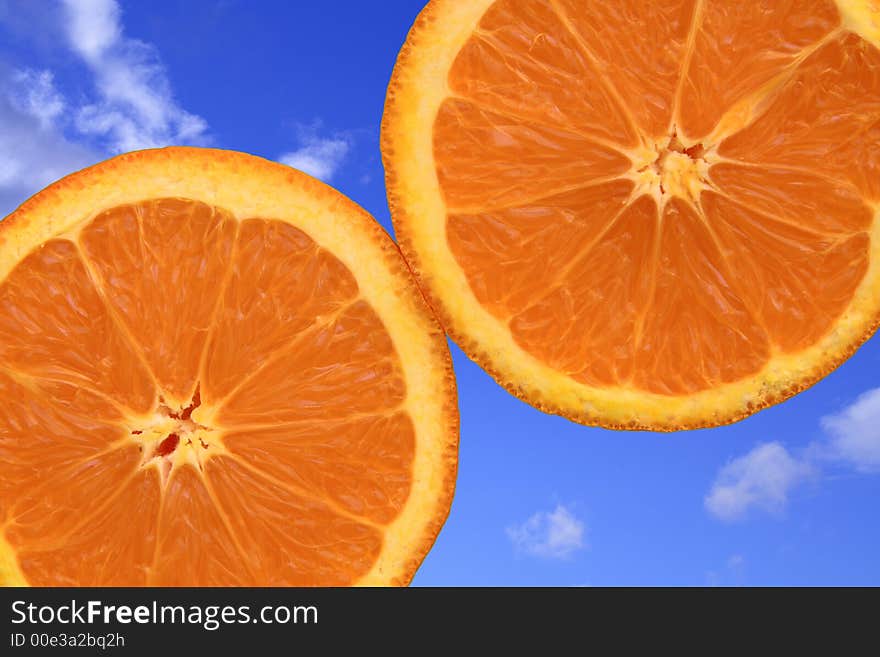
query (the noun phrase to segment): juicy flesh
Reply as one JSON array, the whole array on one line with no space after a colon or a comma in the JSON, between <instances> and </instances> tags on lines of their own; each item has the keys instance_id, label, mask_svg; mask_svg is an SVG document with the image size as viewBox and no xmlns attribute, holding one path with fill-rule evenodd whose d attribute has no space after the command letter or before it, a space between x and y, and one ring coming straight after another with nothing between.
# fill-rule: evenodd
<instances>
[{"instance_id":1,"label":"juicy flesh","mask_svg":"<svg viewBox=\"0 0 880 657\"><path fill-rule=\"evenodd\" d=\"M450 96L443 101L434 125L434 156L446 205L448 242L478 301L507 326L520 346L547 364L588 385L629 387L660 394L688 394L756 374L775 354L801 351L832 330L867 271L872 220L880 204L880 50L846 29L833 2L818 0L767 2L655 0L554 0L531 3L497 0L457 56L448 77Z\"/></svg>"},{"instance_id":2,"label":"juicy flesh","mask_svg":"<svg viewBox=\"0 0 880 657\"><path fill-rule=\"evenodd\" d=\"M381 550L384 526L398 515L409 495L415 446L414 426L404 407L406 392L400 363L382 321L360 296L356 279L342 263L303 232L283 222L256 218L239 221L220 209L185 199L161 199L104 211L75 235L51 240L22 260L0 286L0 464L0 536L15 550L23 575L33 585L345 585L368 572Z\"/></svg>"}]
</instances>

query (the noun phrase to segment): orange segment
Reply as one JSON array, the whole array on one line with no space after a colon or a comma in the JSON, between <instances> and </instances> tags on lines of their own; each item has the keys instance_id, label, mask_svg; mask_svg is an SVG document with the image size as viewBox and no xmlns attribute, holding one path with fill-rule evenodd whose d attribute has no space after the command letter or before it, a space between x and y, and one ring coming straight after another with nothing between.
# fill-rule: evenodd
<instances>
[{"instance_id":1,"label":"orange segment","mask_svg":"<svg viewBox=\"0 0 880 657\"><path fill-rule=\"evenodd\" d=\"M479 210L518 205L528 200L580 186L586 181L604 177L614 177L626 171L631 163L622 153L580 135L560 129L528 124L493 113L461 100L448 100L441 106L434 129L435 151L439 181L448 206L456 210Z\"/></svg>"},{"instance_id":2,"label":"orange segment","mask_svg":"<svg viewBox=\"0 0 880 657\"><path fill-rule=\"evenodd\" d=\"M506 319L523 310L539 291L548 257L552 256L560 266L568 265L583 252L584 247L600 237L628 201L634 185L627 181L616 180L608 183L592 185L507 209L471 214L450 213L447 228L450 248L466 273L471 288L480 301L496 316Z\"/></svg>"},{"instance_id":3,"label":"orange segment","mask_svg":"<svg viewBox=\"0 0 880 657\"><path fill-rule=\"evenodd\" d=\"M695 21L700 19L694 14L698 4L693 0L672 0L660 3L641 0L619 0L612 2L561 0L556 5L560 13L591 57L595 59L602 78L616 89L635 123L650 138L659 138L667 132L673 119L672 114L682 67L689 54L689 34ZM598 116L599 125L605 124L605 116ZM585 120L584 116L576 125L581 128Z\"/></svg>"},{"instance_id":4,"label":"orange segment","mask_svg":"<svg viewBox=\"0 0 880 657\"><path fill-rule=\"evenodd\" d=\"M8 514L5 538L16 550L31 551L48 551L60 549L88 531L93 517L99 514L106 505L122 492L136 474L141 457L136 445L128 445L121 448L96 452L89 457L72 460L71 466L56 472L41 485L29 486L17 496ZM116 539L107 537L105 543L112 545Z\"/></svg>"},{"instance_id":5,"label":"orange segment","mask_svg":"<svg viewBox=\"0 0 880 657\"><path fill-rule=\"evenodd\" d=\"M217 420L225 426L248 424L274 424L305 420L318 421L397 407L405 400L406 390L399 363L386 329L367 302L361 300L340 309L336 316L304 333L282 350L270 356L253 375L246 376L219 408Z\"/></svg>"},{"instance_id":6,"label":"orange segment","mask_svg":"<svg viewBox=\"0 0 880 657\"><path fill-rule=\"evenodd\" d=\"M175 471L164 492L161 510L158 516L158 541L155 547L155 560L151 559L148 584L156 586L182 586L195 580L203 586L252 586L255 580L248 571L245 555L238 546L221 508L211 496L200 474L189 464ZM256 514L260 509L251 509ZM238 490L236 496L243 492Z\"/></svg>"},{"instance_id":7,"label":"orange segment","mask_svg":"<svg viewBox=\"0 0 880 657\"><path fill-rule=\"evenodd\" d=\"M217 458L209 464L208 475L235 533L241 538L245 565L262 581L272 585L292 586L342 586L354 583L364 576L375 562L382 546L381 530L334 512L330 507L310 496L295 492L230 458Z\"/></svg>"},{"instance_id":8,"label":"orange segment","mask_svg":"<svg viewBox=\"0 0 880 657\"><path fill-rule=\"evenodd\" d=\"M826 234L849 234L870 229L873 218L872 209L853 187L835 182L813 173L765 165L761 166L745 166L723 162L711 167L710 176L715 190L757 212L806 230Z\"/></svg>"},{"instance_id":9,"label":"orange segment","mask_svg":"<svg viewBox=\"0 0 880 657\"><path fill-rule=\"evenodd\" d=\"M351 301L358 292L357 283L351 273L329 252L317 246L311 238L300 230L283 222L249 219L242 222L236 248L229 266L231 271L216 317L201 379L203 396L206 401L223 398L267 356L288 345L295 336L311 326L322 316L338 312L341 305ZM262 291L259 295L252 294L254 289Z\"/></svg>"},{"instance_id":10,"label":"orange segment","mask_svg":"<svg viewBox=\"0 0 880 657\"><path fill-rule=\"evenodd\" d=\"M134 411L143 412L154 402L155 390L150 375L136 356L130 341L120 334L113 318L95 287L74 244L66 240L52 239L33 252L26 255L0 284L0 366L7 366L35 376L53 378L108 394Z\"/></svg>"},{"instance_id":11,"label":"orange segment","mask_svg":"<svg viewBox=\"0 0 880 657\"><path fill-rule=\"evenodd\" d=\"M692 139L701 139L714 129L722 116L737 104L755 94L762 95L765 86L780 75L785 76L785 68L793 64L840 24L840 16L832 0L786 0L779 2L743 2L739 0L711 0L702 3L694 27L695 36L692 55L683 80L678 119L681 130Z\"/></svg>"},{"instance_id":12,"label":"orange segment","mask_svg":"<svg viewBox=\"0 0 880 657\"><path fill-rule=\"evenodd\" d=\"M652 270L656 251L657 230L656 207L652 199L644 196L622 209L606 223L595 244L580 242L580 257L559 271L556 279L542 290L534 290L532 297L536 301L510 319L510 330L517 342L526 350L558 370L566 372L575 379L594 384L611 384L626 381L632 376L635 342L632 337L648 301L651 278L641 273ZM626 299L627 303L611 305L607 299ZM592 282L589 287L581 283L586 277Z\"/></svg>"},{"instance_id":13,"label":"orange segment","mask_svg":"<svg viewBox=\"0 0 880 657\"><path fill-rule=\"evenodd\" d=\"M795 224L783 222L711 192L705 192L702 205L725 253L725 259L731 270L737 290L756 312L760 325L766 328L773 343L782 350L796 352L813 343L830 329L852 298L854 290L867 271L869 238L864 232L844 237L818 234L801 229ZM773 254L774 260L767 259L767 254Z\"/></svg>"},{"instance_id":14,"label":"orange segment","mask_svg":"<svg viewBox=\"0 0 880 657\"><path fill-rule=\"evenodd\" d=\"M0 584L213 586L226 585L407 585L438 534L451 504L457 464L457 418L455 390L446 342L396 246L373 219L335 191L292 169L242 154L205 149L175 148L128 154L66 178L34 197L0 224L0 384L5 412L0 415Z\"/></svg>"},{"instance_id":15,"label":"orange segment","mask_svg":"<svg viewBox=\"0 0 880 657\"><path fill-rule=\"evenodd\" d=\"M125 433L113 421L122 418L115 407L104 399L80 387L64 383L34 379L12 372L0 370L0 396L3 400L3 412L0 416L0 462L4 475L0 481L0 522L10 519L14 502L27 493L50 485L58 479L59 474L86 463L107 449ZM29 435L28 440L21 440L23 435Z\"/></svg>"},{"instance_id":16,"label":"orange segment","mask_svg":"<svg viewBox=\"0 0 880 657\"><path fill-rule=\"evenodd\" d=\"M594 66L576 34L569 30L559 13L548 3L533 2L524 4L515 0L500 0L489 7L472 36L458 53L449 70L448 83L451 93L511 117L524 117L529 124L545 124L553 128L576 129L621 144L632 145L635 135L620 104L615 100L612 87L604 79L584 76L584 70Z\"/></svg>"},{"instance_id":17,"label":"orange segment","mask_svg":"<svg viewBox=\"0 0 880 657\"><path fill-rule=\"evenodd\" d=\"M666 207L662 220L662 230L654 279L654 289L638 340L638 351L634 382L640 388L659 394L688 394L742 378L760 370L769 355L768 339L733 286L736 274L724 270L719 252L709 232L692 207L674 198ZM682 368L682 362L688 362L688 368Z\"/></svg>"},{"instance_id":18,"label":"orange segment","mask_svg":"<svg viewBox=\"0 0 880 657\"><path fill-rule=\"evenodd\" d=\"M224 444L230 452L279 481L329 500L353 515L381 523L389 522L405 504L411 485L409 474L414 456L415 438L411 419L403 412L387 415L377 415L324 424L300 423L247 431L232 431L223 437Z\"/></svg>"},{"instance_id":19,"label":"orange segment","mask_svg":"<svg viewBox=\"0 0 880 657\"><path fill-rule=\"evenodd\" d=\"M826 176L834 181L851 182L867 200L880 201L880 97L880 49L851 33L846 34L829 42L806 59L778 93L766 111L751 124L722 143L718 153L732 159L804 168L809 172Z\"/></svg>"},{"instance_id":20,"label":"orange segment","mask_svg":"<svg viewBox=\"0 0 880 657\"><path fill-rule=\"evenodd\" d=\"M167 397L179 404L189 401L195 389L199 365L222 281L227 270L237 223L226 213L201 203L176 199L159 199L105 211L93 220L81 233L83 248L99 276L100 285L113 309L142 350L147 363Z\"/></svg>"},{"instance_id":21,"label":"orange segment","mask_svg":"<svg viewBox=\"0 0 880 657\"><path fill-rule=\"evenodd\" d=\"M80 525L79 530L55 548L46 550L32 550L26 547L19 551L20 568L33 586L142 586L146 584L155 549L156 531L155 521L159 502L158 474L153 470L141 472L128 482L110 504L89 515L88 522Z\"/></svg>"},{"instance_id":22,"label":"orange segment","mask_svg":"<svg viewBox=\"0 0 880 657\"><path fill-rule=\"evenodd\" d=\"M382 148L392 216L402 249L450 335L507 389L539 408L585 423L614 428L673 430L733 422L806 388L843 362L880 325L880 11L871 0L789 0L774 3L719 0L574 1L432 0L416 21L399 56L389 88L383 120ZM586 107L575 113L577 94Z\"/></svg>"}]
</instances>

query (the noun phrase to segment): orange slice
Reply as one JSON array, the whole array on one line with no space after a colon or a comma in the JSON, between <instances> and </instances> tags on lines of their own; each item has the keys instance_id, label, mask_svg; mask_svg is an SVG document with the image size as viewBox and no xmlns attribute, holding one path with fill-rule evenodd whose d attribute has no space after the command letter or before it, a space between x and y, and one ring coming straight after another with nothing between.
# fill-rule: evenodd
<instances>
[{"instance_id":1,"label":"orange slice","mask_svg":"<svg viewBox=\"0 0 880 657\"><path fill-rule=\"evenodd\" d=\"M744 2L736 0L541 0L433 0L417 19L400 54L388 91L381 138L389 200L400 245L450 335L508 390L537 407L583 423L614 428L672 430L733 422L799 392L835 368L874 332L880 320L880 7L875 0Z\"/></svg>"},{"instance_id":2,"label":"orange slice","mask_svg":"<svg viewBox=\"0 0 880 657\"><path fill-rule=\"evenodd\" d=\"M41 585L381 585L409 583L447 516L456 475L458 423L453 375L444 336L425 303L394 243L369 215L335 191L297 171L244 154L205 149L173 148L127 154L70 176L34 196L0 225L0 583Z\"/></svg>"}]
</instances>

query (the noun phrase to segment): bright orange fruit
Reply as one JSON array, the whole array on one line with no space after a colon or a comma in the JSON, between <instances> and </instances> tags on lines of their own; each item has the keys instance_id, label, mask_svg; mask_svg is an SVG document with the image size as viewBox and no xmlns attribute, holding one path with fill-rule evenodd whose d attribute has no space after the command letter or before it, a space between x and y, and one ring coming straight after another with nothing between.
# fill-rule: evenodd
<instances>
[{"instance_id":1,"label":"bright orange fruit","mask_svg":"<svg viewBox=\"0 0 880 657\"><path fill-rule=\"evenodd\" d=\"M454 486L457 457L457 415L454 383L446 342L391 239L363 210L330 188L294 170L243 154L205 149L173 148L128 154L70 176L31 198L0 225L0 583L43 585L330 585L407 583L432 544L448 512Z\"/></svg>"},{"instance_id":2,"label":"bright orange fruit","mask_svg":"<svg viewBox=\"0 0 880 657\"><path fill-rule=\"evenodd\" d=\"M433 0L419 16L400 54L388 92L382 142L390 204L400 245L449 333L510 391L540 408L586 424L667 431L732 422L804 389L844 361L877 328L880 314L880 5L874 0L793 0L743 2L738 0L469 0Z\"/></svg>"}]
</instances>

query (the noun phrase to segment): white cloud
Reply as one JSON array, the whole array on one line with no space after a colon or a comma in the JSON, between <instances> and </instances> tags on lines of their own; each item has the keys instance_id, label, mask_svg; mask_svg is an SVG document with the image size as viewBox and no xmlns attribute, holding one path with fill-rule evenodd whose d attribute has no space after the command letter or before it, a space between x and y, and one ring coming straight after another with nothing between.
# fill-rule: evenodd
<instances>
[{"instance_id":1,"label":"white cloud","mask_svg":"<svg viewBox=\"0 0 880 657\"><path fill-rule=\"evenodd\" d=\"M732 521L743 517L751 507L755 507L771 512L779 512L785 507L790 491L797 485L812 475L814 471L811 465L794 457L777 441L759 445L743 456L733 460L722 468L704 502L706 509L721 520Z\"/></svg>"},{"instance_id":2,"label":"white cloud","mask_svg":"<svg viewBox=\"0 0 880 657\"><path fill-rule=\"evenodd\" d=\"M0 66L0 88L8 93L0 95L0 220L30 195L62 176L100 160L101 156L90 149L72 142L52 125L62 111L64 103L52 85L51 75L30 71L10 71Z\"/></svg>"},{"instance_id":3,"label":"white cloud","mask_svg":"<svg viewBox=\"0 0 880 657\"><path fill-rule=\"evenodd\" d=\"M822 417L821 425L830 437L823 456L842 461L863 472L880 472L880 388L875 388L864 393L853 403L836 414Z\"/></svg>"},{"instance_id":4,"label":"white cloud","mask_svg":"<svg viewBox=\"0 0 880 657\"><path fill-rule=\"evenodd\" d=\"M63 176L119 152L171 144L207 144L207 124L203 119L184 110L175 102L167 76L152 45L125 37L119 5L113 0L62 0L59 4L41 5L39 21L35 15L30 21L52 31L52 45L65 44L89 73L87 99L74 104L58 90L53 71L14 67L0 60L0 219L34 192ZM23 3L0 15L5 27L10 27L9 18L26 14L33 3ZM28 32L23 19L12 25L20 36L36 41L45 30Z\"/></svg>"},{"instance_id":5,"label":"white cloud","mask_svg":"<svg viewBox=\"0 0 880 657\"><path fill-rule=\"evenodd\" d=\"M47 70L38 71L30 69L14 70L10 76L8 97L12 105L20 112L37 120L44 131L53 126L66 107L66 103L63 97L56 89L52 72Z\"/></svg>"},{"instance_id":6,"label":"white cloud","mask_svg":"<svg viewBox=\"0 0 880 657\"><path fill-rule=\"evenodd\" d=\"M562 505L558 505L552 512L538 512L523 523L507 528L506 533L516 548L534 556L560 559L568 557L576 551L585 547L585 524Z\"/></svg>"},{"instance_id":7,"label":"white cloud","mask_svg":"<svg viewBox=\"0 0 880 657\"><path fill-rule=\"evenodd\" d=\"M118 152L175 144L207 144L207 123L201 118L182 109L175 101L164 69L152 45L125 36L120 20L121 12L115 0L63 0L67 23L67 36L71 49L80 56L93 75L98 100L79 108L74 125L79 133L100 139L109 151Z\"/></svg>"},{"instance_id":8,"label":"white cloud","mask_svg":"<svg viewBox=\"0 0 880 657\"><path fill-rule=\"evenodd\" d=\"M72 46L76 52L89 61L97 61L115 44L121 39L122 35L120 24L120 9L115 0L63 0L67 10L69 22L68 33Z\"/></svg>"},{"instance_id":9,"label":"white cloud","mask_svg":"<svg viewBox=\"0 0 880 657\"><path fill-rule=\"evenodd\" d=\"M802 450L799 457L792 456L778 441L760 445L744 456L734 460L722 468L704 502L706 509L721 520L730 521L743 517L752 506L771 512L777 512L784 508L791 490L806 479L819 474L820 467L835 464L866 473L880 473L880 387L867 391L839 412L821 418L820 423L826 436L823 440L815 441Z\"/></svg>"},{"instance_id":10,"label":"white cloud","mask_svg":"<svg viewBox=\"0 0 880 657\"><path fill-rule=\"evenodd\" d=\"M745 565L745 559L742 555L738 554L734 554L728 558L727 563L728 569L734 570L738 570L742 569Z\"/></svg>"},{"instance_id":11,"label":"white cloud","mask_svg":"<svg viewBox=\"0 0 880 657\"><path fill-rule=\"evenodd\" d=\"M745 579L745 575L746 559L740 554L733 554L727 559L723 570L713 570L707 571L705 575L706 585L710 587L731 586L735 586L740 587L744 585Z\"/></svg>"},{"instance_id":12,"label":"white cloud","mask_svg":"<svg viewBox=\"0 0 880 657\"><path fill-rule=\"evenodd\" d=\"M351 150L353 143L349 135L339 134L326 138L318 137L316 126L306 127L301 126L298 131L298 138L301 146L296 150L282 154L277 158L279 162L300 170L325 182L330 182Z\"/></svg>"}]
</instances>

